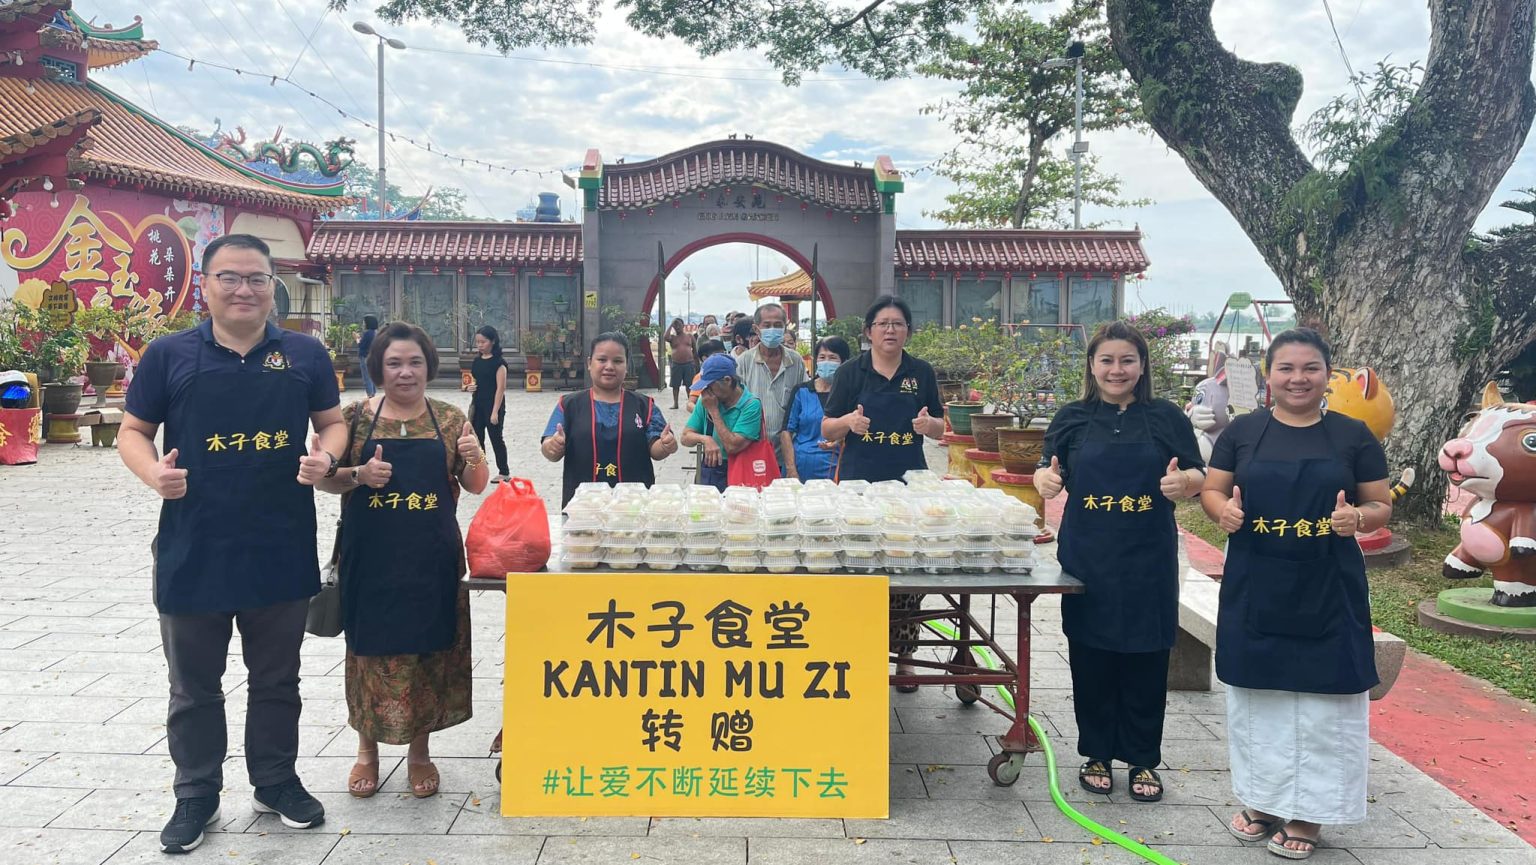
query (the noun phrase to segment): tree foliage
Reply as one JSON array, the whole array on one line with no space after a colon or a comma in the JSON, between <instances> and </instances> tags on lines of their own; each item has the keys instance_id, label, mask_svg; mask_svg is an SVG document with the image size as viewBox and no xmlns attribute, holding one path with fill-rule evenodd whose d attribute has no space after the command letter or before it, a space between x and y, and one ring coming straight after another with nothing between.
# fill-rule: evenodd
<instances>
[{"instance_id":1,"label":"tree foliage","mask_svg":"<svg viewBox=\"0 0 1536 865\"><path fill-rule=\"evenodd\" d=\"M977 14L975 37L953 36L944 42L940 56L918 66L919 73L958 83L958 96L923 109L944 119L959 138L958 144L938 161L936 173L957 183L958 190L945 198L950 207L927 214L951 225L990 227L1069 227L1073 169L1059 141L1073 130L1075 110L1074 68L1046 68L1045 61L1063 56L1073 41L1083 42L1084 129L1091 132L1136 125L1139 109L1133 85L1107 41L1107 29L1098 0L1074 0L1063 11L1043 20L1016 6L985 7ZM1148 202L1121 200L1119 178L1097 171L1096 160L1083 160L1083 201L1109 207L1137 206Z\"/></svg>"},{"instance_id":2,"label":"tree foliage","mask_svg":"<svg viewBox=\"0 0 1536 865\"><path fill-rule=\"evenodd\" d=\"M345 171L346 196L359 200L357 204L338 211L339 218L354 218L365 212L377 213L378 172L362 160L355 160ZM428 220L460 221L475 219L465 211L466 195L463 190L453 187L433 187L430 198L421 209L421 219ZM421 204L426 191L417 195L406 195L396 183L388 182L387 189L391 211L410 210Z\"/></svg>"}]
</instances>

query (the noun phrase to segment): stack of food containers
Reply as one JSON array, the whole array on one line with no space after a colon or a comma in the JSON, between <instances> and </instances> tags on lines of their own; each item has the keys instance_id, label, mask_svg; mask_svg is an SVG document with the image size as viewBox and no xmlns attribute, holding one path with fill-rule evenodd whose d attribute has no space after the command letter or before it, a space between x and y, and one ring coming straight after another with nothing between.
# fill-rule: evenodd
<instances>
[{"instance_id":1,"label":"stack of food containers","mask_svg":"<svg viewBox=\"0 0 1536 865\"><path fill-rule=\"evenodd\" d=\"M998 567L1005 572L1013 574L1029 573L1034 566L1035 550L1035 539L1039 533L1036 521L1038 514L1033 507L1010 497L1004 497L998 522L997 544L999 549Z\"/></svg>"},{"instance_id":2,"label":"stack of food containers","mask_svg":"<svg viewBox=\"0 0 1536 865\"><path fill-rule=\"evenodd\" d=\"M957 498L956 505L959 515L959 544L958 563L961 570L967 573L983 573L993 570L997 565L998 549L996 537L1002 515L1001 506L989 496L968 494Z\"/></svg>"},{"instance_id":3,"label":"stack of food containers","mask_svg":"<svg viewBox=\"0 0 1536 865\"><path fill-rule=\"evenodd\" d=\"M881 561L885 570L893 574L905 574L913 572L918 566L918 527L916 511L907 499L889 495L881 495L874 499L881 509Z\"/></svg>"},{"instance_id":4,"label":"stack of food containers","mask_svg":"<svg viewBox=\"0 0 1536 865\"><path fill-rule=\"evenodd\" d=\"M759 567L762 538L762 501L756 489L741 487L727 488L722 498L724 510L724 523L722 531L721 562L727 570L737 573L753 572Z\"/></svg>"},{"instance_id":5,"label":"stack of food containers","mask_svg":"<svg viewBox=\"0 0 1536 865\"><path fill-rule=\"evenodd\" d=\"M882 563L880 554L882 510L876 502L859 495L844 494L835 499L840 525L841 560L843 568L852 573L873 574L880 571Z\"/></svg>"},{"instance_id":6,"label":"stack of food containers","mask_svg":"<svg viewBox=\"0 0 1536 865\"><path fill-rule=\"evenodd\" d=\"M645 539L648 513L648 496L645 486L637 484L622 484L615 487L605 515L602 564L615 569L636 569L643 559L642 546Z\"/></svg>"},{"instance_id":7,"label":"stack of food containers","mask_svg":"<svg viewBox=\"0 0 1536 865\"><path fill-rule=\"evenodd\" d=\"M771 487L761 495L762 529L759 546L763 554L761 566L772 573L791 573L799 566L801 498L781 485L778 489Z\"/></svg>"},{"instance_id":8,"label":"stack of food containers","mask_svg":"<svg viewBox=\"0 0 1536 865\"><path fill-rule=\"evenodd\" d=\"M812 573L834 573L840 565L842 525L837 497L808 492L802 495L800 502L800 523L799 546L801 563Z\"/></svg>"},{"instance_id":9,"label":"stack of food containers","mask_svg":"<svg viewBox=\"0 0 1536 865\"><path fill-rule=\"evenodd\" d=\"M643 561L652 570L665 571L676 570L682 563L684 531L688 513L686 495L682 487L656 484L650 491L643 549Z\"/></svg>"},{"instance_id":10,"label":"stack of food containers","mask_svg":"<svg viewBox=\"0 0 1536 865\"><path fill-rule=\"evenodd\" d=\"M561 545L564 564L569 568L590 569L601 565L605 514L611 499L611 488L604 484L583 484L578 489L564 510L566 516L561 531Z\"/></svg>"},{"instance_id":11,"label":"stack of food containers","mask_svg":"<svg viewBox=\"0 0 1536 865\"><path fill-rule=\"evenodd\" d=\"M724 519L722 499L718 490L712 486L694 485L687 488L683 532L683 564L692 570L707 571L716 569L720 565Z\"/></svg>"},{"instance_id":12,"label":"stack of food containers","mask_svg":"<svg viewBox=\"0 0 1536 865\"><path fill-rule=\"evenodd\" d=\"M958 569L958 552L959 520L957 508L950 499L937 495L932 495L918 499L915 504L918 514L920 554L919 563L924 570L932 574L950 573ZM936 482L931 489L937 494L939 488Z\"/></svg>"}]
</instances>

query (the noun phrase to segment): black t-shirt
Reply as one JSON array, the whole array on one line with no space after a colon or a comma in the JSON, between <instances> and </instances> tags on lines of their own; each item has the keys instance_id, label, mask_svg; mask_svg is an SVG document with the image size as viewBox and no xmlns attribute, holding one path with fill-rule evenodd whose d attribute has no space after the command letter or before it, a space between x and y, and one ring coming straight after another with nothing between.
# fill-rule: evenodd
<instances>
[{"instance_id":1,"label":"black t-shirt","mask_svg":"<svg viewBox=\"0 0 1536 865\"><path fill-rule=\"evenodd\" d=\"M1305 427L1293 427L1272 418L1269 410L1262 410L1238 416L1216 440L1210 462L1211 468L1235 473L1256 457L1265 460L1286 461L1332 457L1339 460L1352 475L1354 484L1384 480L1389 475L1384 450L1363 422L1335 412L1324 412L1321 422Z\"/></svg>"},{"instance_id":2,"label":"black t-shirt","mask_svg":"<svg viewBox=\"0 0 1536 865\"><path fill-rule=\"evenodd\" d=\"M1117 406L1094 399L1073 401L1060 408L1047 429L1040 466L1048 466L1052 456L1059 457L1064 476L1070 468L1071 454L1090 435L1096 441L1139 442L1147 440L1148 431L1166 460L1178 457L1180 469L1204 468L1192 425L1177 405L1166 400L1154 399L1150 403L1131 402L1121 414Z\"/></svg>"},{"instance_id":3,"label":"black t-shirt","mask_svg":"<svg viewBox=\"0 0 1536 865\"><path fill-rule=\"evenodd\" d=\"M825 402L825 416L840 417L853 411L859 403L859 395L867 389L876 393L907 394L913 395L919 408L926 406L931 417L943 417L944 407L934 370L926 361L911 356L904 351L895 375L889 380L873 369L871 352L865 351L853 362L841 365L834 377L831 391Z\"/></svg>"},{"instance_id":4,"label":"black t-shirt","mask_svg":"<svg viewBox=\"0 0 1536 865\"><path fill-rule=\"evenodd\" d=\"M472 402L486 406L494 405L497 383L497 371L505 367L505 361L500 356L487 358L478 355L473 359L471 373L477 389L472 396Z\"/></svg>"}]
</instances>

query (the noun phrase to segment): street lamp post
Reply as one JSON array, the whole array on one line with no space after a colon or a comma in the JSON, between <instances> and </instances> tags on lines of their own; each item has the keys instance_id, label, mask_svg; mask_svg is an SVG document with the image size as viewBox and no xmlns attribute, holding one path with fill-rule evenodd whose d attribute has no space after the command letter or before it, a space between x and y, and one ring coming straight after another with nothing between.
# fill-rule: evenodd
<instances>
[{"instance_id":1,"label":"street lamp post","mask_svg":"<svg viewBox=\"0 0 1536 865\"><path fill-rule=\"evenodd\" d=\"M1075 67L1074 112L1074 142L1071 155L1074 166L1074 195L1073 199L1074 229L1081 230L1081 190L1082 158L1089 150L1089 145L1083 138L1083 112L1084 96L1082 60L1086 50L1083 42L1076 41L1069 46L1065 57L1049 59L1043 64L1045 68L1052 69L1064 68L1070 65Z\"/></svg>"},{"instance_id":2,"label":"street lamp post","mask_svg":"<svg viewBox=\"0 0 1536 865\"><path fill-rule=\"evenodd\" d=\"M359 21L352 25L354 31L377 38L377 116L378 138L378 167L377 172L379 217L382 221L387 215L386 207L387 199L385 108L385 46L404 51L407 45L397 38L385 37L365 22Z\"/></svg>"}]
</instances>

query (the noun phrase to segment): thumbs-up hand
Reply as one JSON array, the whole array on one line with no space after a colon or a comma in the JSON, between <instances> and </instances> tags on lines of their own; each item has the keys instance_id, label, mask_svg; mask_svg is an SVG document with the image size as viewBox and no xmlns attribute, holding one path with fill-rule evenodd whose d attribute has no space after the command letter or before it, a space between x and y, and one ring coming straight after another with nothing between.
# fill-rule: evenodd
<instances>
[{"instance_id":1,"label":"thumbs-up hand","mask_svg":"<svg viewBox=\"0 0 1536 865\"><path fill-rule=\"evenodd\" d=\"M1058 457L1053 455L1048 466L1036 468L1033 477L1033 483L1043 499L1049 500L1055 498L1062 491L1064 484Z\"/></svg>"},{"instance_id":2,"label":"thumbs-up hand","mask_svg":"<svg viewBox=\"0 0 1536 865\"><path fill-rule=\"evenodd\" d=\"M389 462L385 461L382 444L376 444L376 452L359 470L358 476L360 484L379 489L385 487L389 482L392 476L392 466Z\"/></svg>"},{"instance_id":3,"label":"thumbs-up hand","mask_svg":"<svg viewBox=\"0 0 1536 865\"><path fill-rule=\"evenodd\" d=\"M1348 503L1345 491L1341 490L1337 495L1334 509L1331 518L1333 533L1345 537L1352 537L1357 533L1363 521L1359 510Z\"/></svg>"},{"instance_id":4,"label":"thumbs-up hand","mask_svg":"<svg viewBox=\"0 0 1536 865\"><path fill-rule=\"evenodd\" d=\"M936 422L940 425L939 434L942 434L942 420L930 416L928 409L925 405L920 410L913 422L914 431L920 435L934 435L933 427Z\"/></svg>"},{"instance_id":5,"label":"thumbs-up hand","mask_svg":"<svg viewBox=\"0 0 1536 865\"><path fill-rule=\"evenodd\" d=\"M300 484L312 486L329 472L334 459L326 452L320 448L319 434L311 434L307 453L299 457L299 469L297 479Z\"/></svg>"},{"instance_id":6,"label":"thumbs-up hand","mask_svg":"<svg viewBox=\"0 0 1536 865\"><path fill-rule=\"evenodd\" d=\"M1234 486L1229 500L1223 508L1218 523L1220 528L1229 534L1235 533L1241 529L1245 519L1245 515L1242 506L1240 487Z\"/></svg>"},{"instance_id":7,"label":"thumbs-up hand","mask_svg":"<svg viewBox=\"0 0 1536 865\"><path fill-rule=\"evenodd\" d=\"M557 423L554 434L546 438L540 447L548 460L555 461L561 459L566 453L566 438L562 424Z\"/></svg>"},{"instance_id":8,"label":"thumbs-up hand","mask_svg":"<svg viewBox=\"0 0 1536 865\"><path fill-rule=\"evenodd\" d=\"M457 453L468 462L475 463L483 462L484 454L480 447L479 443L472 425L466 421L462 428L461 434L456 443Z\"/></svg>"},{"instance_id":9,"label":"thumbs-up hand","mask_svg":"<svg viewBox=\"0 0 1536 865\"><path fill-rule=\"evenodd\" d=\"M1160 482L1160 491L1168 499L1175 501L1186 497L1187 487L1187 478L1179 468L1176 456L1170 462Z\"/></svg>"},{"instance_id":10,"label":"thumbs-up hand","mask_svg":"<svg viewBox=\"0 0 1536 865\"><path fill-rule=\"evenodd\" d=\"M156 463L152 480L152 487L163 499L172 500L184 497L187 491L187 470L177 468L175 464L180 450L173 448Z\"/></svg>"},{"instance_id":11,"label":"thumbs-up hand","mask_svg":"<svg viewBox=\"0 0 1536 865\"><path fill-rule=\"evenodd\" d=\"M664 455L670 455L674 453L678 450L678 441L669 423L664 428L663 432L658 440L663 450Z\"/></svg>"},{"instance_id":12,"label":"thumbs-up hand","mask_svg":"<svg viewBox=\"0 0 1536 865\"><path fill-rule=\"evenodd\" d=\"M856 407L854 412L848 416L849 431L853 434L861 436L869 432L870 423L868 419L864 414L864 409L861 404Z\"/></svg>"}]
</instances>

